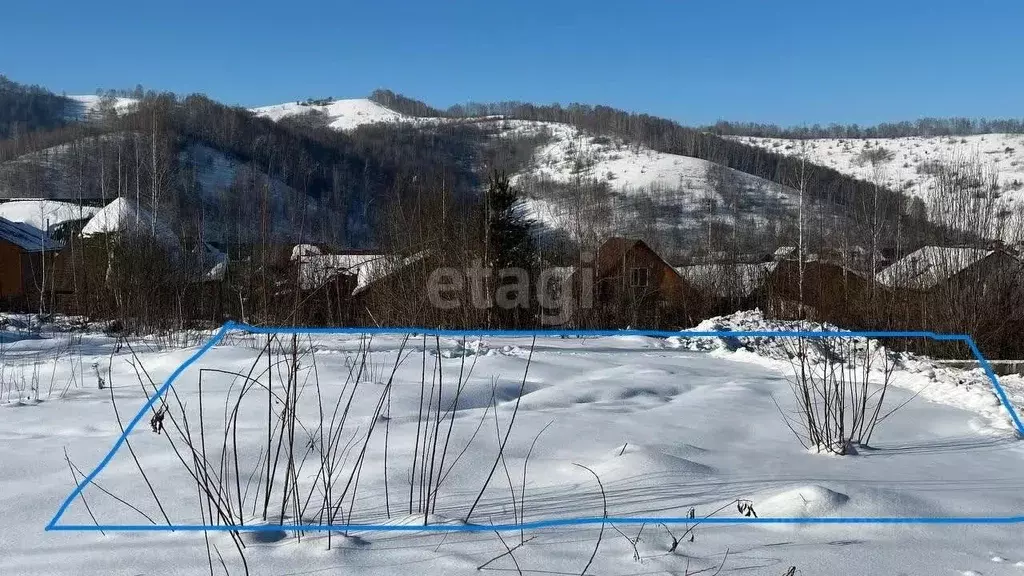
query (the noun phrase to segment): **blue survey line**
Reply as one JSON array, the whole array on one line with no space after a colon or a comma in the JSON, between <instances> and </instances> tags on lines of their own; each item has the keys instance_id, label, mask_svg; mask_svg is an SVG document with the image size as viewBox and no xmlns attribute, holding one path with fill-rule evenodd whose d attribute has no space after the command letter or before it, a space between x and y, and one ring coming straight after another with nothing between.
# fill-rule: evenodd
<instances>
[{"instance_id":1,"label":"blue survey line","mask_svg":"<svg viewBox=\"0 0 1024 576\"><path fill-rule=\"evenodd\" d=\"M142 408L128 424L110 450L93 471L84 477L62 504L55 515L45 529L50 530L56 528L56 523L65 512L71 503L110 461L138 423L152 406L169 388L174 381L179 377L181 373L219 342L221 341L229 329L228 325L223 325L213 337L183 363L175 369L165 382L148 400Z\"/></svg>"},{"instance_id":2,"label":"blue survey line","mask_svg":"<svg viewBox=\"0 0 1024 576\"><path fill-rule=\"evenodd\" d=\"M362 531L371 532L484 532L533 530L546 528L608 524L632 525L643 524L693 525L702 524L720 524L724 525L757 524L883 524L893 525L924 524L958 525L971 524L1024 524L1024 516L1002 517L829 517L786 517L766 518L744 517L717 517L703 518L642 516L638 517L587 517L555 519L514 524L430 524L426 525L406 524L398 525L384 524L314 525L250 525L240 526L218 525L188 525L182 526L150 525L65 525L52 527L56 531L135 531L158 532L176 531L249 532L276 532L287 531L320 532Z\"/></svg>"},{"instance_id":3,"label":"blue survey line","mask_svg":"<svg viewBox=\"0 0 1024 576\"><path fill-rule=\"evenodd\" d=\"M594 525L605 523L628 524L658 523L671 524L996 524L1024 524L1024 516L985 517L971 516L947 517L799 517L777 518L727 517L696 519L685 517L592 517L555 519L516 524L484 525L402 525L380 524L354 525L102 525L61 525L57 524L72 502L109 462L144 415L186 369L222 340L229 330L263 334L352 334L369 335L410 334L441 337L571 337L580 338L615 336L741 338L778 337L813 338L843 337L884 338L927 338L939 341L961 341L969 347L991 382L1001 403L1007 411L1019 436L1024 437L1024 426L990 364L969 335L940 334L927 331L695 331L629 330L559 330L437 329L418 327L260 327L229 321L222 326L217 333L173 372L129 423L110 450L93 471L86 475L62 504L45 529L49 531L282 531L379 531L402 532L425 531L452 532L511 531L567 526Z\"/></svg>"}]
</instances>

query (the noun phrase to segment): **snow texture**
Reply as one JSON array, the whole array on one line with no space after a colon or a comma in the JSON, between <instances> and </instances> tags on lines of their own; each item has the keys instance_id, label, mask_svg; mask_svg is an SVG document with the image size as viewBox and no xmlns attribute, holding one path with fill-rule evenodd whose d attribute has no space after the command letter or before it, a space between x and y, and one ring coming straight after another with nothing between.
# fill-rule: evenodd
<instances>
[{"instance_id":1,"label":"snow texture","mask_svg":"<svg viewBox=\"0 0 1024 576\"><path fill-rule=\"evenodd\" d=\"M603 500L594 477L576 464L592 469L604 486L609 515L702 516L738 517L735 499L749 500L759 517L944 516L1007 516L1024 510L1024 450L980 371L949 370L926 358L902 356L890 405L905 404L880 426L871 445L855 456L835 457L807 453L787 430L774 403L792 410L787 346L778 339L696 338L683 333L676 337L539 338L531 357L529 338L443 338L409 354L396 370L390 405L388 474L391 514L386 514L382 443L368 445L353 523L461 524L496 454L495 415L501 428L519 410L502 465L470 522L480 524L516 522L508 483L521 501L525 468L525 520L602 515ZM138 380L139 364L159 384L196 349L161 338L130 339L136 358L119 341L92 330L71 335L12 316L5 322L0 380L0 572L25 576L94 573L196 574L209 571L203 533L41 532L54 510L75 483L63 453L87 473L120 434L111 401L127 419L148 397ZM791 566L806 574L1018 574L1022 560L1019 532L1013 526L701 525L672 552L667 528L653 524L607 527L588 574L714 573L724 561L723 572L781 575ZM493 533L336 533L328 551L325 534L305 534L300 542L284 529L244 537L252 574L481 574L477 567L507 550ZM431 516L408 514L408 464L415 437L423 352L429 369L438 361L446 379L454 378L463 362L474 366L454 411L452 444L460 449L480 430L444 484ZM364 391L348 413L353 427L366 427L404 342L393 336L327 335L302 339L315 348L321 392L336 398L352 362L366 349L375 367L363 376ZM207 400L203 423L209 441L223 424L225 399L238 392L238 380L207 371L199 395L198 374L205 367L244 373L260 353L261 339L234 332L182 375L173 388L197 430L199 398ZM149 522L99 489L127 500L158 523L163 520L124 445L61 522L92 524L85 502L101 523ZM594 549L600 525L526 531L527 543L489 565L493 569L580 573ZM130 443L174 522L201 523L195 485L166 441L143 424L130 435ZM264 394L254 394L252 406L239 414L239 453L244 467L256 465L265 427ZM795 327L749 311L704 322L697 329L769 330ZM296 408L303 420L316 421L317 393L306 387ZM234 546L227 534L209 534L211 542L235 570ZM1022 379L1003 381L1018 405L1024 400ZM452 405L455 389L447 386L433 405ZM210 459L220 458L220 439L207 443ZM301 381L310 386L311 363L304 360ZM504 535L508 547L520 544L519 533ZM303 468L302 483L316 475ZM678 537L686 527L669 528Z\"/></svg>"}]
</instances>

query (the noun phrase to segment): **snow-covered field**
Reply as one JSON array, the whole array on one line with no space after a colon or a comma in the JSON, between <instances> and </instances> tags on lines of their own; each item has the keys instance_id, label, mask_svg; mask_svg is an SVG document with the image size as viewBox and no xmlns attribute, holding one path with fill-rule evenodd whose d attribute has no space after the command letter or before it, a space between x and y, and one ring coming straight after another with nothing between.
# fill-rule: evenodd
<instances>
[{"instance_id":1,"label":"snow-covered field","mask_svg":"<svg viewBox=\"0 0 1024 576\"><path fill-rule=\"evenodd\" d=\"M1024 444L1013 434L1009 419L980 373L937 368L925 358L905 359L887 395L886 406L906 404L880 425L869 448L845 458L811 453L798 444L778 411L794 407L785 344L772 340L616 337L538 339L531 357L529 338L504 338L424 340L342 335L301 338L294 411L297 416L295 484L305 501L296 503L275 487L269 517L323 523L322 501L342 502L340 518L352 523L422 524L421 490L424 437L419 421L421 389L431 390L426 407L439 408L433 386L442 381L440 438L452 429L447 457L434 472L443 479L427 522L462 526L496 459L501 439L515 415L502 460L468 523L481 526L570 517L602 517L625 516L741 517L735 501L749 501L758 517L866 517L1013 516L1024 510ZM1016 525L698 525L692 543L683 525L598 524L501 532L359 532L325 534L280 532L243 535L250 574L394 574L567 573L626 574L1024 574L1024 545ZM153 389L197 349L160 339L130 340L130 347L101 334L31 333L10 328L3 331L0 405L0 574L191 574L223 572L218 552L233 575L244 573L229 534L211 534L212 560L202 532L43 532L44 527L75 484L64 453L86 474L101 460L121 433L114 410L127 423ZM269 404L274 422L285 406L288 358L272 357L269 366L278 398L267 401L268 357L261 352L265 339L234 333L182 374L174 387L164 434L149 429L150 412L61 520L63 524L163 524L210 522L184 463L195 464L180 438L190 433L233 503L242 494L245 522L260 522L263 491L249 473L263 470ZM338 399L353 398L335 445L341 463L331 499L315 488L325 431ZM700 329L775 327L749 313L707 322ZM1007 377L1005 384L1018 406L1024 403L1024 381ZM339 498L346 476L361 461L359 484ZM232 419L233 405L247 381L253 389ZM225 421L233 422L237 437L225 439ZM248 374L249 380L209 369ZM286 479L286 457L276 477ZM361 440L373 425L372 441Z\"/></svg>"},{"instance_id":2,"label":"snow-covered field","mask_svg":"<svg viewBox=\"0 0 1024 576\"><path fill-rule=\"evenodd\" d=\"M808 139L803 146L808 161L825 166L866 181L873 181L878 178L889 187L925 199L935 186L934 172L930 167L958 156L977 157L992 167L998 174L999 184L1006 198L1014 202L1024 200L1024 134L983 134L962 136L844 139ZM801 141L775 138L745 137L734 137L734 139L786 155L800 155L802 147ZM887 159L874 165L870 160L873 152L879 158L879 148L888 151Z\"/></svg>"}]
</instances>

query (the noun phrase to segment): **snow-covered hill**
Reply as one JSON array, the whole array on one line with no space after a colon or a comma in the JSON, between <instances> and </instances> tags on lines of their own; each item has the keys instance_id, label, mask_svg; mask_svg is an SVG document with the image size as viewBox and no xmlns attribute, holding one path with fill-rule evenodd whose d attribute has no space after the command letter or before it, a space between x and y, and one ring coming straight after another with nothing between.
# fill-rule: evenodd
<instances>
[{"instance_id":1,"label":"snow-covered hill","mask_svg":"<svg viewBox=\"0 0 1024 576\"><path fill-rule=\"evenodd\" d=\"M799 155L805 149L807 161L830 167L842 173L867 181L873 181L877 178L892 188L917 197L927 198L935 185L934 168L939 164L959 155L976 156L991 166L998 174L1000 186L1006 199L1015 202L1024 201L1024 134L980 134L982 135L856 139L809 139L802 145L800 140L751 137L732 137L736 140L786 155Z\"/></svg>"},{"instance_id":2,"label":"snow-covered hill","mask_svg":"<svg viewBox=\"0 0 1024 576\"><path fill-rule=\"evenodd\" d=\"M102 113L103 98L95 95L73 95L67 97L72 101L72 105L67 114L69 118L81 120L89 120L97 118ZM138 100L132 98L118 97L112 99L111 102L113 109L116 113L121 114L131 111L137 105Z\"/></svg>"},{"instance_id":3,"label":"snow-covered hill","mask_svg":"<svg viewBox=\"0 0 1024 576\"><path fill-rule=\"evenodd\" d=\"M573 198L555 198L538 194L537 190L546 182L572 186L578 182L589 185L603 183L612 193L612 203L650 203L668 208L677 216L674 222L658 222L663 226L693 226L698 219L708 217L720 221L731 221L736 217L761 221L772 218L795 205L792 199L794 191L761 178L697 158L660 152L618 138L591 134L569 125L543 122L502 121L506 129L502 136L545 133L550 139L535 151L531 166L513 177L513 182L521 186L528 196L528 210L534 218L552 227L565 228L575 216ZM618 225L612 224L606 233L619 233Z\"/></svg>"},{"instance_id":4,"label":"snow-covered hill","mask_svg":"<svg viewBox=\"0 0 1024 576\"><path fill-rule=\"evenodd\" d=\"M352 130L362 125L387 122L413 121L417 119L399 113L367 99L342 99L332 101L326 104L312 104L293 102L269 106L254 108L250 110L259 116L276 121L286 118L304 114L317 113L325 115L328 125L332 128L339 130Z\"/></svg>"},{"instance_id":5,"label":"snow-covered hill","mask_svg":"<svg viewBox=\"0 0 1024 576\"><path fill-rule=\"evenodd\" d=\"M566 186L580 181L590 187L600 183L607 192L598 210L604 213L601 234L621 233L626 223L636 219L628 207L644 203L656 206L667 216L655 224L662 228L693 228L699 219L707 216L720 221L732 221L738 214L745 220L762 221L772 219L793 206L792 191L760 178L695 158L663 153L616 138L591 134L567 124L507 119L500 117L458 119L422 118L405 115L366 99L343 99L324 104L290 103L252 109L253 113L276 120L308 113L323 114L328 125L339 130L350 130L362 125L386 122L401 122L427 125L442 122L470 122L493 133L498 138L533 138L543 143L535 149L529 165L511 178L527 197L524 208L534 219L552 229L568 229L579 212L572 209L573 200L551 191L551 184Z\"/></svg>"},{"instance_id":6,"label":"snow-covered hill","mask_svg":"<svg viewBox=\"0 0 1024 576\"><path fill-rule=\"evenodd\" d=\"M319 210L319 202L314 198L305 198L278 178L269 177L257 167L202 144L191 144L179 153L179 170L177 174L183 189L191 192L186 202L197 209L202 206L204 234L207 240L220 241L222 234L218 220L229 221L237 216L238 206L248 204L234 192L238 184L246 183L251 187L269 190L269 209L273 215L270 232L284 236L290 234L292 223L301 221L295 211L306 210L308 215ZM19 195L25 175L31 175L37 184L33 190L49 200L24 199L0 204L0 216L40 228L48 222L51 227L79 218L80 209L76 200L80 184L73 157L74 146L65 144L43 149L0 164L0 198ZM99 208L86 206L80 210L86 218L94 215ZM110 134L107 138L130 137L126 134ZM91 201L99 198L87 196Z\"/></svg>"}]
</instances>

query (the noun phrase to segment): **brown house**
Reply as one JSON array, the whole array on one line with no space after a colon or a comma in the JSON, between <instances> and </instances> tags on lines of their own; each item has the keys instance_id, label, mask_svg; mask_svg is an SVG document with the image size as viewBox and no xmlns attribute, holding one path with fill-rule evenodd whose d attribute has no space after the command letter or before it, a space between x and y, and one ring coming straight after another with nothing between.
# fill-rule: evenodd
<instances>
[{"instance_id":1,"label":"brown house","mask_svg":"<svg viewBox=\"0 0 1024 576\"><path fill-rule=\"evenodd\" d=\"M867 310L865 299L869 289L869 280L863 276L838 264L822 260L804 261L802 270L803 284L801 292L801 267L799 261L785 260L777 263L756 293L758 305L773 317L785 319L798 319L802 317L810 320L825 321L846 326L862 325ZM802 298L803 310L799 307Z\"/></svg>"},{"instance_id":2,"label":"brown house","mask_svg":"<svg viewBox=\"0 0 1024 576\"><path fill-rule=\"evenodd\" d=\"M1024 263L1015 255L1002 249L926 246L900 259L876 275L878 284L886 289L888 321L905 329L970 334L988 358L1020 358L1024 353L1024 308L1019 304L1024 298ZM936 346L929 354L965 354L964 349L946 350Z\"/></svg>"},{"instance_id":3,"label":"brown house","mask_svg":"<svg viewBox=\"0 0 1024 576\"><path fill-rule=\"evenodd\" d=\"M676 268L680 274L703 292L708 315L720 315L758 307L770 317L786 319L805 318L843 324L855 323L861 314L868 283L866 278L835 263L819 260L803 262L803 289L801 293L801 266L797 260L781 259L776 261L753 263L726 263L693 265Z\"/></svg>"},{"instance_id":4,"label":"brown house","mask_svg":"<svg viewBox=\"0 0 1024 576\"><path fill-rule=\"evenodd\" d=\"M44 264L56 248L46 234L32 227L0 218L0 301L7 307L23 308L37 300L47 281Z\"/></svg>"},{"instance_id":5,"label":"brown house","mask_svg":"<svg viewBox=\"0 0 1024 576\"><path fill-rule=\"evenodd\" d=\"M593 308L589 316L593 323L621 326L645 327L688 326L699 321L703 305L700 292L642 240L615 237L606 241L599 247L593 266ZM586 310L579 310L583 314L587 314Z\"/></svg>"}]
</instances>

